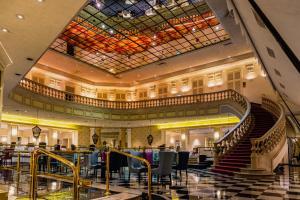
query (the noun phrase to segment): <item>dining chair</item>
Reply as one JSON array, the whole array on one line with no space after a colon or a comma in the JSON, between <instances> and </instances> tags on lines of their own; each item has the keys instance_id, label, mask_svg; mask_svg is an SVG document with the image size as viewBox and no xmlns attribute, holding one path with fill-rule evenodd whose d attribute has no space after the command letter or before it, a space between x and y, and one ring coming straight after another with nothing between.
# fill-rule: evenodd
<instances>
[{"instance_id":1,"label":"dining chair","mask_svg":"<svg viewBox=\"0 0 300 200\"><path fill-rule=\"evenodd\" d=\"M177 164L172 168L176 170L176 178L177 176L177 172L178 170L180 174L180 178L182 177L181 175L181 171L185 170L186 172L186 178L188 174L187 172L188 166L189 156L189 152L185 151L180 151L182 152L178 152L177 156L178 156Z\"/></svg>"},{"instance_id":2,"label":"dining chair","mask_svg":"<svg viewBox=\"0 0 300 200\"><path fill-rule=\"evenodd\" d=\"M152 169L152 174L158 176L157 181L158 183L160 178L162 178L161 179L166 176L169 176L170 180L170 184L172 184L172 179L171 175L172 171L172 165L174 160L175 152L169 151L163 151L159 152L159 163L158 168Z\"/></svg>"},{"instance_id":3,"label":"dining chair","mask_svg":"<svg viewBox=\"0 0 300 200\"><path fill-rule=\"evenodd\" d=\"M129 157L127 157L128 166L129 172L128 176L128 180L130 180L130 177L131 173L136 173L138 176L138 182L140 183L141 178L141 174L142 172L146 172L146 169L142 162L136 159ZM141 157L143 157L143 153L142 152L134 151L130 151L132 152L128 152L134 156Z\"/></svg>"}]
</instances>

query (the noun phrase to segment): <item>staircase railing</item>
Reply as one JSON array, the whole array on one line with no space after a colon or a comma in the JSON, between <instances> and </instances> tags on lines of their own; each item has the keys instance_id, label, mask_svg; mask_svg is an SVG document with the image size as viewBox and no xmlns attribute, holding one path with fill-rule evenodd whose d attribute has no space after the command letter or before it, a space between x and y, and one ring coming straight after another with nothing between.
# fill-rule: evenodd
<instances>
[{"instance_id":1,"label":"staircase railing","mask_svg":"<svg viewBox=\"0 0 300 200\"><path fill-rule=\"evenodd\" d=\"M251 168L260 168L264 169L268 171L272 171L278 164L282 159L287 150L286 139L285 134L286 136L286 121L285 114L284 110L282 106L263 96L262 103L262 107L272 114L278 119L271 129L267 131L264 135L258 138L251 139L252 148L251 161Z\"/></svg>"},{"instance_id":2,"label":"staircase railing","mask_svg":"<svg viewBox=\"0 0 300 200\"><path fill-rule=\"evenodd\" d=\"M31 184L30 187L30 198L34 200L38 199L37 198L37 173L38 159L40 155L45 155L58 161L66 165L72 169L73 175L73 199L75 200L79 200L79 184L80 182L79 171L75 165L74 164L74 163L62 157L43 149L37 149L32 152L30 163Z\"/></svg>"},{"instance_id":3,"label":"staircase railing","mask_svg":"<svg viewBox=\"0 0 300 200\"><path fill-rule=\"evenodd\" d=\"M111 101L94 98L86 97L63 91L52 88L25 78L19 82L19 86L22 88L41 95L69 102L102 108L111 109L126 109L124 110L133 109L139 109L160 107L192 104L203 103L209 103L217 101L230 100L237 102L242 106L246 106L240 104L245 104L245 101L243 101L243 97L233 90L226 90L217 92L183 96L171 97L157 99L153 99L137 101Z\"/></svg>"},{"instance_id":4,"label":"staircase railing","mask_svg":"<svg viewBox=\"0 0 300 200\"><path fill-rule=\"evenodd\" d=\"M250 111L251 109L251 105L247 99L243 96L240 94L236 92L234 95L234 101L239 102L243 109L244 114L242 118L238 124L221 138L216 142L214 144L214 164L217 164L220 159L221 158L231 150L231 148L235 146L243 137L248 131L251 126L252 120Z\"/></svg>"}]
</instances>

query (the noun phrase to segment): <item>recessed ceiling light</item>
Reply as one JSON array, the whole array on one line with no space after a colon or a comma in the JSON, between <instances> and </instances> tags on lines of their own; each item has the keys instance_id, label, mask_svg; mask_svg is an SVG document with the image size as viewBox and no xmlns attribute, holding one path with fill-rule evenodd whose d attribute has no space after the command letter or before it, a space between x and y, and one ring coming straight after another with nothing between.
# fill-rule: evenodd
<instances>
[{"instance_id":1,"label":"recessed ceiling light","mask_svg":"<svg viewBox=\"0 0 300 200\"><path fill-rule=\"evenodd\" d=\"M218 30L221 28L218 26L216 26L215 29Z\"/></svg>"},{"instance_id":2,"label":"recessed ceiling light","mask_svg":"<svg viewBox=\"0 0 300 200\"><path fill-rule=\"evenodd\" d=\"M24 19L24 15L20 14L16 14L17 19L23 20Z\"/></svg>"},{"instance_id":3,"label":"recessed ceiling light","mask_svg":"<svg viewBox=\"0 0 300 200\"><path fill-rule=\"evenodd\" d=\"M196 30L196 28L194 26L192 29L192 32L195 32Z\"/></svg>"},{"instance_id":4,"label":"recessed ceiling light","mask_svg":"<svg viewBox=\"0 0 300 200\"><path fill-rule=\"evenodd\" d=\"M9 32L9 30L5 28L0 29L3 31L1 32L7 32L5 33Z\"/></svg>"},{"instance_id":5,"label":"recessed ceiling light","mask_svg":"<svg viewBox=\"0 0 300 200\"><path fill-rule=\"evenodd\" d=\"M40 3L41 3L45 1L46 0L36 0Z\"/></svg>"},{"instance_id":6,"label":"recessed ceiling light","mask_svg":"<svg viewBox=\"0 0 300 200\"><path fill-rule=\"evenodd\" d=\"M101 54L98 52L95 54L98 56Z\"/></svg>"},{"instance_id":7,"label":"recessed ceiling light","mask_svg":"<svg viewBox=\"0 0 300 200\"><path fill-rule=\"evenodd\" d=\"M107 25L103 24L102 23L101 28L105 29L107 27L105 26Z\"/></svg>"}]
</instances>

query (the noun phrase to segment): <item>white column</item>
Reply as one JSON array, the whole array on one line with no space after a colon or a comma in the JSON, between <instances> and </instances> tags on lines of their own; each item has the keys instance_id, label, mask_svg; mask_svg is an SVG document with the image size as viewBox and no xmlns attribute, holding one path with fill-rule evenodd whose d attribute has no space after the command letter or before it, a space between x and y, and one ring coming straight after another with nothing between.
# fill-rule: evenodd
<instances>
[{"instance_id":1,"label":"white column","mask_svg":"<svg viewBox=\"0 0 300 200\"><path fill-rule=\"evenodd\" d=\"M131 133L131 128L127 128L126 132L127 130L127 144L128 148L131 148L132 146Z\"/></svg>"},{"instance_id":2,"label":"white column","mask_svg":"<svg viewBox=\"0 0 300 200\"><path fill-rule=\"evenodd\" d=\"M78 131L73 131L72 134L72 143L77 146L78 144Z\"/></svg>"}]
</instances>

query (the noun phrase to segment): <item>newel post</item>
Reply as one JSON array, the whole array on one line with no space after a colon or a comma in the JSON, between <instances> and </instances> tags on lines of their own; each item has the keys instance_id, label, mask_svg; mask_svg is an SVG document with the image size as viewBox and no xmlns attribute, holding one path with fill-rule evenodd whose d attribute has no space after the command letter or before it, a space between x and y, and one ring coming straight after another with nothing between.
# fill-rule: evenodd
<instances>
[{"instance_id":1,"label":"newel post","mask_svg":"<svg viewBox=\"0 0 300 200\"><path fill-rule=\"evenodd\" d=\"M219 157L220 149L216 143L214 143L214 165L217 165L219 161Z\"/></svg>"}]
</instances>

